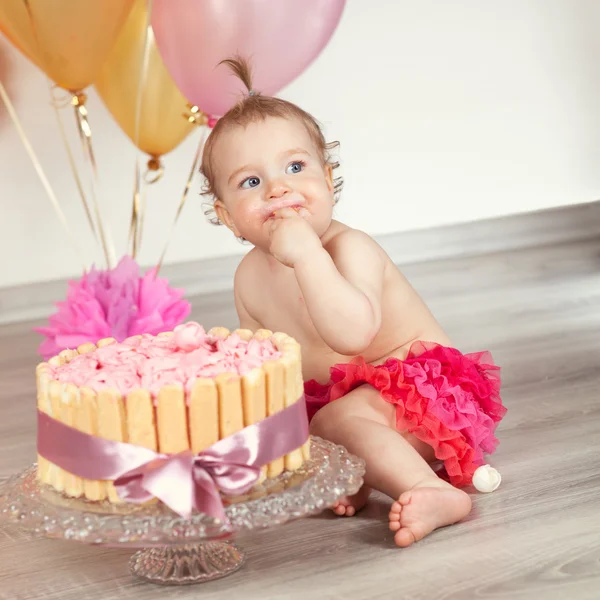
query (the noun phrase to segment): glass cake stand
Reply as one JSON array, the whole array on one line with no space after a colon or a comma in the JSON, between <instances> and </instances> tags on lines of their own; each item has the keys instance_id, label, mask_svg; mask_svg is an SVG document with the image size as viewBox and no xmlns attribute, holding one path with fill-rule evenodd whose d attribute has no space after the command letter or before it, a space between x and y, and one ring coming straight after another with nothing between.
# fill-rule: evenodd
<instances>
[{"instance_id":1,"label":"glass cake stand","mask_svg":"<svg viewBox=\"0 0 600 600\"><path fill-rule=\"evenodd\" d=\"M268 528L317 513L330 506L343 496L355 494L363 484L364 461L350 454L342 447L312 435L311 440L311 459L295 472L290 472L256 486L243 496L228 499L225 511L229 522L223 522L198 512L189 519L182 518L161 503L155 502L144 505L123 504L119 505L68 498L37 481L35 464L0 484L0 520L38 535L98 545L142 548L131 557L129 565L132 574L153 583L168 585L177 585L206 582L229 575L239 569L244 563L244 552L229 540L237 533Z\"/></svg>"}]
</instances>

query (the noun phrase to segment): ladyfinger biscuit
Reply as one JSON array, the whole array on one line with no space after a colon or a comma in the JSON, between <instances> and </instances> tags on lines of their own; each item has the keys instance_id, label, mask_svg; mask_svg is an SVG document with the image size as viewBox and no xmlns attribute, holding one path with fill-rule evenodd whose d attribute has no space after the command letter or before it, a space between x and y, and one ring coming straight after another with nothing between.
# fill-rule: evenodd
<instances>
[{"instance_id":1,"label":"ladyfinger biscuit","mask_svg":"<svg viewBox=\"0 0 600 600\"><path fill-rule=\"evenodd\" d=\"M284 367L284 403L286 408L298 401L301 396L302 392L298 390L299 372L301 377L301 354L299 344L294 340L285 334L281 333L277 333L272 336L273 343L282 354L281 362ZM304 458L302 448L299 448L285 456L284 462L286 470L292 471L298 469L304 463Z\"/></svg>"},{"instance_id":2,"label":"ladyfinger biscuit","mask_svg":"<svg viewBox=\"0 0 600 600\"><path fill-rule=\"evenodd\" d=\"M49 382L49 398L51 410L50 416L57 420L62 421L62 415L61 406L63 394L64 384L55 380ZM57 490L61 492L65 490L65 481L67 474L64 470L54 464L50 471L51 485Z\"/></svg>"},{"instance_id":3,"label":"ladyfinger biscuit","mask_svg":"<svg viewBox=\"0 0 600 600\"><path fill-rule=\"evenodd\" d=\"M227 328L223 327L214 327L207 331L208 335L223 339L225 339L230 335L230 331Z\"/></svg>"},{"instance_id":4,"label":"ladyfinger biscuit","mask_svg":"<svg viewBox=\"0 0 600 600\"><path fill-rule=\"evenodd\" d=\"M77 347L78 354L86 354L95 350L96 349L96 345L88 342L81 345Z\"/></svg>"},{"instance_id":5,"label":"ladyfinger biscuit","mask_svg":"<svg viewBox=\"0 0 600 600\"><path fill-rule=\"evenodd\" d=\"M62 388L62 396L60 406L60 421L65 424L76 429L76 412L80 402L80 396L79 389L74 385L68 384ZM66 471L64 473L64 491L66 495L77 498L82 496L84 493L83 479Z\"/></svg>"},{"instance_id":6,"label":"ladyfinger biscuit","mask_svg":"<svg viewBox=\"0 0 600 600\"><path fill-rule=\"evenodd\" d=\"M36 368L37 388L37 408L48 415L52 415L52 410L50 402L49 393L50 374L48 363L42 363ZM37 473L37 477L43 484L51 485L53 476L52 471L57 468L54 465L38 454L37 457L38 462Z\"/></svg>"},{"instance_id":7,"label":"ladyfinger biscuit","mask_svg":"<svg viewBox=\"0 0 600 600\"><path fill-rule=\"evenodd\" d=\"M282 360L285 372L284 381L284 387L285 391L284 400L286 407L293 405L299 398L297 391L297 378L296 374L299 367L297 359L293 357L284 356ZM286 470L292 471L301 467L304 461L302 448L300 447L285 456L285 466Z\"/></svg>"},{"instance_id":8,"label":"ladyfinger biscuit","mask_svg":"<svg viewBox=\"0 0 600 600\"><path fill-rule=\"evenodd\" d=\"M237 329L232 332L232 333L239 336L241 340L248 341L253 337L253 333L251 330L247 329Z\"/></svg>"},{"instance_id":9,"label":"ladyfinger biscuit","mask_svg":"<svg viewBox=\"0 0 600 600\"><path fill-rule=\"evenodd\" d=\"M105 439L120 442L127 442L127 435L126 416L124 402L122 395L116 390L110 389L103 389L99 391L97 396L98 436ZM106 485L108 499L114 503L118 503L122 502L116 491L113 482L107 480Z\"/></svg>"},{"instance_id":10,"label":"ladyfinger biscuit","mask_svg":"<svg viewBox=\"0 0 600 600\"><path fill-rule=\"evenodd\" d=\"M41 381L43 376L45 376L46 386L49 380L49 376L50 368L48 363L44 362L36 365L36 387L38 403L38 408L42 409L39 405L39 401L42 393L42 388ZM45 392L47 396L47 388Z\"/></svg>"},{"instance_id":11,"label":"ladyfinger biscuit","mask_svg":"<svg viewBox=\"0 0 600 600\"><path fill-rule=\"evenodd\" d=\"M75 414L75 427L79 430L90 435L99 436L98 427L98 418L97 395L91 388L85 387L79 388L79 403L76 407ZM100 501L106 499L107 495L107 489L106 482L101 480L96 480L84 479L83 484L84 494L87 499L94 501Z\"/></svg>"},{"instance_id":12,"label":"ladyfinger biscuit","mask_svg":"<svg viewBox=\"0 0 600 600\"><path fill-rule=\"evenodd\" d=\"M161 453L174 454L181 452L190 448L189 442L187 418L187 409L185 399L185 395L183 387L178 385L166 385L159 391L157 399L157 415L158 445Z\"/></svg>"},{"instance_id":13,"label":"ladyfinger biscuit","mask_svg":"<svg viewBox=\"0 0 600 600\"><path fill-rule=\"evenodd\" d=\"M157 441L155 417L154 404L149 392L147 390L135 389L128 394L125 404L128 442L134 445L157 451Z\"/></svg>"},{"instance_id":14,"label":"ladyfinger biscuit","mask_svg":"<svg viewBox=\"0 0 600 600\"><path fill-rule=\"evenodd\" d=\"M273 340L277 347L284 355L284 362L288 362L289 358L295 356L296 365L289 374L290 376L288 393L291 393L291 376L293 371L296 377L295 390L296 399L300 399L304 394L304 379L302 376L302 349L299 343L294 339L282 333L277 333L273 335ZM302 447L302 456L304 460L310 460L310 436ZM286 386L289 384L286 380ZM289 468L286 464L286 469Z\"/></svg>"},{"instance_id":15,"label":"ladyfinger biscuit","mask_svg":"<svg viewBox=\"0 0 600 600\"><path fill-rule=\"evenodd\" d=\"M267 329L259 329L254 333L253 337L258 340L260 341L272 338L273 332Z\"/></svg>"},{"instance_id":16,"label":"ladyfinger biscuit","mask_svg":"<svg viewBox=\"0 0 600 600\"><path fill-rule=\"evenodd\" d=\"M196 454L207 448L219 440L219 403L217 387L213 379L207 378L198 378L193 385L189 398L189 422L192 453Z\"/></svg>"},{"instance_id":17,"label":"ladyfinger biscuit","mask_svg":"<svg viewBox=\"0 0 600 600\"><path fill-rule=\"evenodd\" d=\"M78 353L76 350L66 349L59 353L59 357L61 364L65 364L70 362Z\"/></svg>"},{"instance_id":18,"label":"ladyfinger biscuit","mask_svg":"<svg viewBox=\"0 0 600 600\"><path fill-rule=\"evenodd\" d=\"M262 365L266 375L267 405L267 416L273 415L281 411L284 407L284 382L285 380L284 367L279 361L267 361ZM284 457L280 457L273 461L268 466L268 477L272 478L276 477L282 473L284 468Z\"/></svg>"},{"instance_id":19,"label":"ladyfinger biscuit","mask_svg":"<svg viewBox=\"0 0 600 600\"><path fill-rule=\"evenodd\" d=\"M230 373L221 373L214 379L218 390L219 406L219 434L221 440L243 429L244 424L241 383L240 377L236 374Z\"/></svg>"},{"instance_id":20,"label":"ladyfinger biscuit","mask_svg":"<svg viewBox=\"0 0 600 600\"><path fill-rule=\"evenodd\" d=\"M264 371L260 368L256 368L242 376L242 392L243 402L244 424L245 427L259 422L265 419L267 406L266 391L266 376ZM260 483L267 477L267 464L261 468Z\"/></svg>"}]
</instances>

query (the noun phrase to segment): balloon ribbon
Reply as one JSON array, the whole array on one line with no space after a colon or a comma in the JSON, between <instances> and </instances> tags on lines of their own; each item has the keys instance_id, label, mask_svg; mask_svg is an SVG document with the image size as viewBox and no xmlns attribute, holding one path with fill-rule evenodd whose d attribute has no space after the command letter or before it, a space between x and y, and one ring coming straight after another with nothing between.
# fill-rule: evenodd
<instances>
[{"instance_id":1,"label":"balloon ribbon","mask_svg":"<svg viewBox=\"0 0 600 600\"><path fill-rule=\"evenodd\" d=\"M200 159L208 133L208 128L204 127L193 161L192 166L181 197L179 203L173 222L162 253L159 260L156 270L156 275L157 277L161 268L171 240L177 223L184 207L194 176L197 171ZM200 119L199 123L204 123L204 121ZM202 116L206 118L206 115L202 114Z\"/></svg>"},{"instance_id":2,"label":"balloon ribbon","mask_svg":"<svg viewBox=\"0 0 600 600\"><path fill-rule=\"evenodd\" d=\"M99 236L103 249L107 268L111 268L115 257L115 253L108 231L105 232L96 193L95 184L97 177L96 164L92 144L92 134L87 117L87 110L85 106L86 95L80 92L70 90L71 102L74 107L77 126L84 152L93 171L93 177L91 181L92 198L97 226L97 230L94 225L88 202L83 191L83 187L72 156L69 144L57 111L56 113L62 138L66 148L70 164L89 224L97 241ZM28 17L32 33L36 42L40 59L45 55L41 50L41 45L29 0L23 0ZM56 98L51 94L52 105L57 109Z\"/></svg>"},{"instance_id":3,"label":"balloon ribbon","mask_svg":"<svg viewBox=\"0 0 600 600\"><path fill-rule=\"evenodd\" d=\"M146 190L144 186L144 193L140 194L141 184L141 173L139 161L139 157L136 157L134 179L134 189L129 236L132 256L135 260L140 248L143 223L145 219L146 195ZM136 147L139 143L140 123L142 107L142 98L148 71L151 45L153 38L153 33L151 25L152 7L153 0L148 0L147 9L147 16L143 54L140 66L140 74L137 93L134 138ZM146 183L155 183L162 175L162 168L160 168L160 162L157 158L159 175L150 182L146 178Z\"/></svg>"},{"instance_id":4,"label":"balloon ribbon","mask_svg":"<svg viewBox=\"0 0 600 600\"><path fill-rule=\"evenodd\" d=\"M78 256L83 257L83 252L76 239L70 227L67 219L61 208L57 197L30 142L25 133L21 123L4 86L0 80L0 95L6 108L8 114L26 151L51 203L71 242ZM84 261L83 265L84 271L88 269L88 265Z\"/></svg>"}]
</instances>

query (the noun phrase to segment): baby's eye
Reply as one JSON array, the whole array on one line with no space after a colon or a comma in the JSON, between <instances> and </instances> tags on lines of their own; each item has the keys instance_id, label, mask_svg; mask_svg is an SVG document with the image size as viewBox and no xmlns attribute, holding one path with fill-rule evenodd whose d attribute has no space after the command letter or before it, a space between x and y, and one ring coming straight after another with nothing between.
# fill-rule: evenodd
<instances>
[{"instance_id":1,"label":"baby's eye","mask_svg":"<svg viewBox=\"0 0 600 600\"><path fill-rule=\"evenodd\" d=\"M257 177L253 176L254 177L249 177L240 183L239 187L242 188L246 189L253 188L259 185L261 180Z\"/></svg>"},{"instance_id":2,"label":"baby's eye","mask_svg":"<svg viewBox=\"0 0 600 600\"><path fill-rule=\"evenodd\" d=\"M304 168L305 164L301 161L295 161L290 164L286 169L286 173L291 174L297 173L301 172Z\"/></svg>"}]
</instances>

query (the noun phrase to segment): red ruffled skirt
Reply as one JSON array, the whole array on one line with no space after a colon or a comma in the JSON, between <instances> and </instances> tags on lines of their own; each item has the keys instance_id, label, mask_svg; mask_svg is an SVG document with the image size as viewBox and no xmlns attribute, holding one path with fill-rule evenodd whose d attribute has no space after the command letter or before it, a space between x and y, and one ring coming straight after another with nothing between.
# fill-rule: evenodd
<instances>
[{"instance_id":1,"label":"red ruffled skirt","mask_svg":"<svg viewBox=\"0 0 600 600\"><path fill-rule=\"evenodd\" d=\"M449 481L457 487L470 484L476 468L484 463L484 453L493 454L498 444L494 431L507 410L501 402L499 367L495 365L489 352L462 354L459 350L431 343L419 342L413 344L405 361L390 357L384 364L375 366L366 363L362 357L355 358L350 363L333 365L329 382L324 385L313 380L305 383L305 392L310 420L326 404L343 396L355 388L366 383L378 390L384 400L396 406L396 426L399 431L407 431L433 448L436 458L443 462Z\"/></svg>"}]
</instances>

